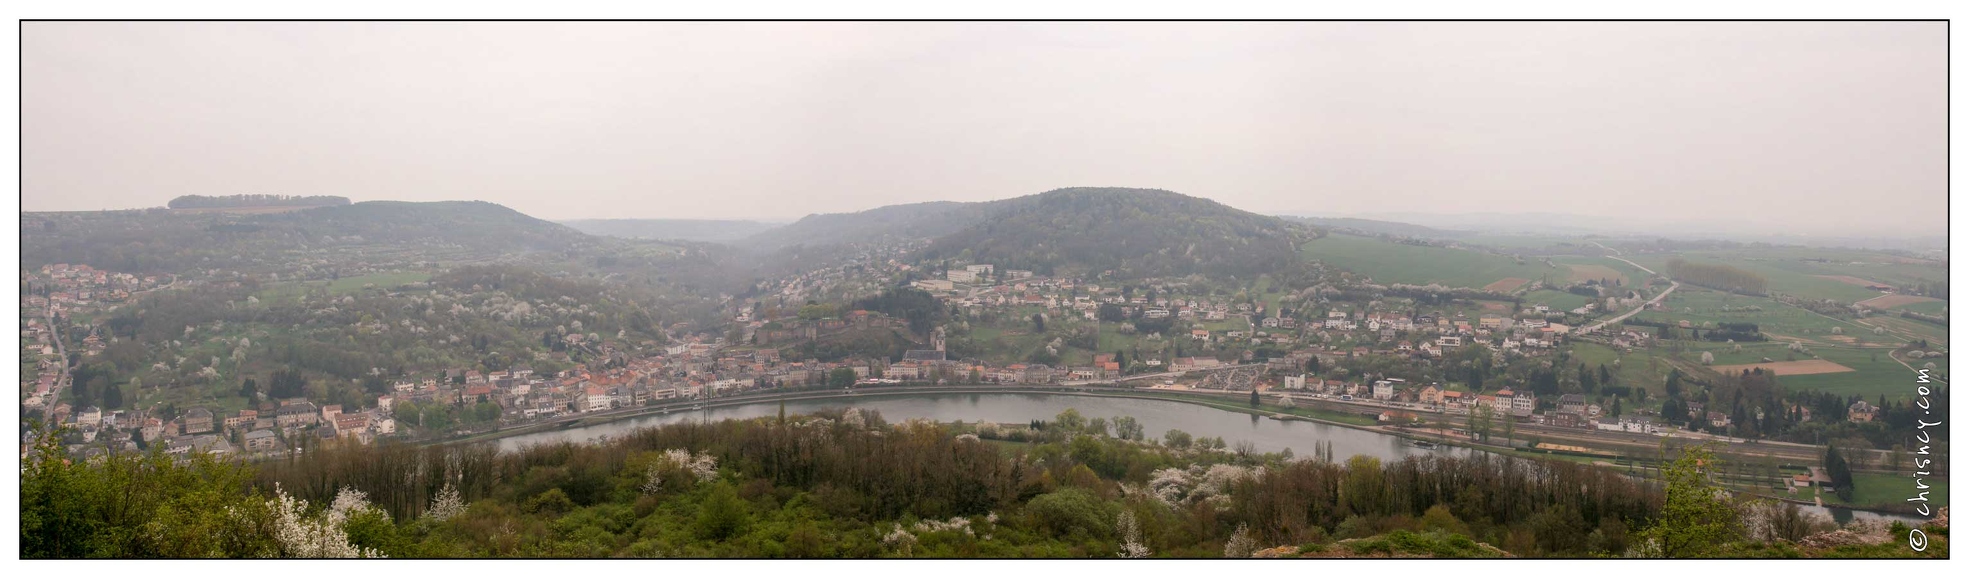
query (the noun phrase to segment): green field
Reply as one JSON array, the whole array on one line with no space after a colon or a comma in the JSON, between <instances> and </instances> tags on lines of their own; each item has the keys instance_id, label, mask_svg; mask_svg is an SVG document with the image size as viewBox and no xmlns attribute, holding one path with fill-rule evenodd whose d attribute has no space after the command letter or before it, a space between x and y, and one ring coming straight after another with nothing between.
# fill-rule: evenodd
<instances>
[{"instance_id":1,"label":"green field","mask_svg":"<svg viewBox=\"0 0 1969 579\"><path fill-rule=\"evenodd\" d=\"M1809 389L1844 394L1856 394L1868 396L1884 395L1891 399L1905 399L1914 397L1915 373L1890 358L1886 351L1845 348L1813 348L1812 353L1820 357L1855 369L1855 372L1785 376L1780 378L1781 382L1791 389ZM1934 362L1937 366L1936 376L1946 377L1948 373L1947 359L1910 361L1916 368L1928 362Z\"/></svg>"},{"instance_id":2,"label":"green field","mask_svg":"<svg viewBox=\"0 0 1969 579\"><path fill-rule=\"evenodd\" d=\"M1841 501L1836 495L1829 493L1822 495L1828 504L1856 506L1905 505L1907 500L1920 491L1915 488L1913 479L1906 475L1879 473L1854 473L1853 501ZM1948 482L1938 479L1923 479L1931 488L1926 490L1931 508L1938 509L1948 505Z\"/></svg>"},{"instance_id":3,"label":"green field","mask_svg":"<svg viewBox=\"0 0 1969 579\"><path fill-rule=\"evenodd\" d=\"M1489 247L1501 250L1541 255L1598 255L1606 251L1582 238L1576 237L1549 235L1470 233L1452 236L1451 239L1465 244Z\"/></svg>"},{"instance_id":4,"label":"green field","mask_svg":"<svg viewBox=\"0 0 1969 579\"><path fill-rule=\"evenodd\" d=\"M1863 319L1867 324L1887 329L1888 333L1880 338L1884 339L1895 338L1909 341L1925 339L1940 349L1945 349L1949 341L1946 327L1926 322L1889 315L1874 315Z\"/></svg>"},{"instance_id":5,"label":"green field","mask_svg":"<svg viewBox=\"0 0 1969 579\"><path fill-rule=\"evenodd\" d=\"M1872 335L1866 328L1851 322L1837 320L1767 298L1739 295L1709 290L1685 284L1663 301L1673 309L1667 312L1650 310L1635 317L1643 320L1673 322L1687 320L1693 324L1713 326L1718 323L1734 322L1759 324L1760 330L1777 340L1796 338L1809 340L1845 343L1886 342L1887 338ZM1845 338L1835 339L1828 337L1833 327L1841 327ZM1750 306L1758 309L1746 310Z\"/></svg>"},{"instance_id":6,"label":"green field","mask_svg":"<svg viewBox=\"0 0 1969 579\"><path fill-rule=\"evenodd\" d=\"M1468 250L1408 245L1343 234L1333 234L1308 243L1302 250L1305 257L1371 277L1378 283L1430 284L1437 283L1453 287L1481 288L1499 280L1513 277L1536 281L1543 279L1559 282L1569 278L1570 270L1549 267L1532 258L1519 265L1511 257Z\"/></svg>"},{"instance_id":7,"label":"green field","mask_svg":"<svg viewBox=\"0 0 1969 579\"><path fill-rule=\"evenodd\" d=\"M1948 308L1948 302L1944 301L1936 301L1932 302L1922 302L1909 304L1892 308L1889 310L1904 310L1928 315L1941 316L1945 316Z\"/></svg>"},{"instance_id":8,"label":"green field","mask_svg":"<svg viewBox=\"0 0 1969 579\"><path fill-rule=\"evenodd\" d=\"M1597 344L1581 342L1572 347L1571 364L1583 363L1596 372L1599 365L1606 365L1615 377L1614 385L1645 388L1653 393L1661 394L1671 366L1656 358L1658 353L1646 350L1638 350L1631 352L1619 352L1609 347ZM1615 359L1620 361L1619 366L1614 363Z\"/></svg>"}]
</instances>

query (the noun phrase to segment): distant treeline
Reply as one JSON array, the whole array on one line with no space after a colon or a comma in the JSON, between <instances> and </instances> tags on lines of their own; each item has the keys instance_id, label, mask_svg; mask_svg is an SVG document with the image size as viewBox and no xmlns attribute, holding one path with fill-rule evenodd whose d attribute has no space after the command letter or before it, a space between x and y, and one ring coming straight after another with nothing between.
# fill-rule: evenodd
<instances>
[{"instance_id":1,"label":"distant treeline","mask_svg":"<svg viewBox=\"0 0 1969 579\"><path fill-rule=\"evenodd\" d=\"M178 197L168 202L167 206L172 209L191 209L277 206L308 207L350 205L351 201L347 197L333 196L299 196L256 194L244 194L240 195L218 196L187 195Z\"/></svg>"},{"instance_id":2,"label":"distant treeline","mask_svg":"<svg viewBox=\"0 0 1969 579\"><path fill-rule=\"evenodd\" d=\"M1445 303L1451 299L1516 301L1520 298L1510 294L1469 288L1432 288L1428 286L1419 286L1404 284L1393 284L1381 292L1384 296L1412 298L1428 304Z\"/></svg>"},{"instance_id":3,"label":"distant treeline","mask_svg":"<svg viewBox=\"0 0 1969 579\"><path fill-rule=\"evenodd\" d=\"M1746 270L1726 265L1693 263L1680 258L1674 258L1667 262L1666 269L1670 278L1695 285L1732 292L1753 295L1765 295L1767 280L1762 276Z\"/></svg>"},{"instance_id":4,"label":"distant treeline","mask_svg":"<svg viewBox=\"0 0 1969 579\"><path fill-rule=\"evenodd\" d=\"M1947 280L1937 281L1928 281L1924 280L1915 284L1900 286L1900 293L1912 295L1931 297L1941 299L1948 300L1948 284Z\"/></svg>"},{"instance_id":5,"label":"distant treeline","mask_svg":"<svg viewBox=\"0 0 1969 579\"><path fill-rule=\"evenodd\" d=\"M1899 314L1901 317L1941 325L1946 327L1948 323L1947 317L1928 315L1910 311L1901 311Z\"/></svg>"},{"instance_id":6,"label":"distant treeline","mask_svg":"<svg viewBox=\"0 0 1969 579\"><path fill-rule=\"evenodd\" d=\"M1726 341L1747 342L1759 342L1768 341L1768 337L1760 332L1759 327L1752 323L1730 323L1719 323L1717 328L1706 329L1698 327L1690 329L1690 339L1722 342ZM1622 322L1626 326L1640 326L1657 328L1664 337L1668 337L1667 332L1680 327L1672 322L1635 318L1631 318Z\"/></svg>"}]
</instances>

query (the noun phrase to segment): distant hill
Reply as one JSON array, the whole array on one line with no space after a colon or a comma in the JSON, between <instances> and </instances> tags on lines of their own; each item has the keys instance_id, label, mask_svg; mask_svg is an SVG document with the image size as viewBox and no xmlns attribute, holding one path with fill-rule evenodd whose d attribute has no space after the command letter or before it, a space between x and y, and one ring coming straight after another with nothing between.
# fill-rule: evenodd
<instances>
[{"instance_id":1,"label":"distant hill","mask_svg":"<svg viewBox=\"0 0 1969 579\"><path fill-rule=\"evenodd\" d=\"M559 223L588 234L635 239L650 239L716 242L732 242L772 229L781 225L747 220L636 219L583 219L563 221Z\"/></svg>"},{"instance_id":2,"label":"distant hill","mask_svg":"<svg viewBox=\"0 0 1969 579\"><path fill-rule=\"evenodd\" d=\"M982 216L961 229L934 239L920 255L925 261L946 259L991 263L1003 269L1031 269L1042 273L1114 271L1126 276L1184 275L1194 273L1225 275L1251 275L1284 267L1296 261L1293 228L1281 219L1238 210L1210 200L1157 189L1107 188L1066 188L1023 197L977 204Z\"/></svg>"},{"instance_id":3,"label":"distant hill","mask_svg":"<svg viewBox=\"0 0 1969 579\"><path fill-rule=\"evenodd\" d=\"M828 257L825 247L889 241L929 241L915 257L931 261L948 259L992 263L1003 269L1030 269L1038 272L1118 270L1126 275L1180 275L1192 273L1253 274L1297 261L1293 244L1294 226L1278 218L1241 211L1209 200L1156 189L1108 188L1067 188L1022 197L986 202L935 202L887 206L860 212L811 215L789 225L768 230L735 242L742 248L774 254L769 260L785 261L797 255L807 262Z\"/></svg>"},{"instance_id":4,"label":"distant hill","mask_svg":"<svg viewBox=\"0 0 1969 579\"><path fill-rule=\"evenodd\" d=\"M1400 222L1357 218L1343 218L1282 216L1287 220L1309 224L1328 229L1359 232L1369 234L1386 234L1413 237L1436 238L1447 238L1468 232L1434 228L1426 226Z\"/></svg>"},{"instance_id":5,"label":"distant hill","mask_svg":"<svg viewBox=\"0 0 1969 579\"><path fill-rule=\"evenodd\" d=\"M798 245L814 246L853 243L871 243L886 240L919 239L936 237L954 232L982 218L981 206L986 204L943 201L886 206L859 212L810 215L791 224L761 232L738 241L737 245L753 250L770 251Z\"/></svg>"}]
</instances>

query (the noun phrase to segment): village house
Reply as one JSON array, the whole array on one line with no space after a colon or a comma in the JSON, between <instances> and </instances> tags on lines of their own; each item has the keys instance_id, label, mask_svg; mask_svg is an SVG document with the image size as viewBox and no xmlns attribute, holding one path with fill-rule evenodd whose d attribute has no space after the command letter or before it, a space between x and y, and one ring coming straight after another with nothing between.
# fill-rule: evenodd
<instances>
[{"instance_id":1,"label":"village house","mask_svg":"<svg viewBox=\"0 0 1969 579\"><path fill-rule=\"evenodd\" d=\"M1876 417L1878 407L1870 404L1863 400L1858 400L1848 407L1848 420L1857 423L1872 422Z\"/></svg>"},{"instance_id":2,"label":"village house","mask_svg":"<svg viewBox=\"0 0 1969 579\"><path fill-rule=\"evenodd\" d=\"M243 435L244 449L248 452L262 452L274 450L277 445L277 438L271 430L254 430Z\"/></svg>"},{"instance_id":3,"label":"village house","mask_svg":"<svg viewBox=\"0 0 1969 579\"><path fill-rule=\"evenodd\" d=\"M294 401L282 405L277 412L276 424L281 427L289 427L311 425L318 423L320 419L313 404L305 401Z\"/></svg>"},{"instance_id":4,"label":"village house","mask_svg":"<svg viewBox=\"0 0 1969 579\"><path fill-rule=\"evenodd\" d=\"M214 423L211 411L201 407L202 408L194 408L186 413L184 417L185 434L199 434L212 432Z\"/></svg>"},{"instance_id":5,"label":"village house","mask_svg":"<svg viewBox=\"0 0 1969 579\"><path fill-rule=\"evenodd\" d=\"M1559 408L1560 412L1582 415L1586 415L1586 401L1584 396L1580 394L1565 394L1560 397L1559 404Z\"/></svg>"}]
</instances>

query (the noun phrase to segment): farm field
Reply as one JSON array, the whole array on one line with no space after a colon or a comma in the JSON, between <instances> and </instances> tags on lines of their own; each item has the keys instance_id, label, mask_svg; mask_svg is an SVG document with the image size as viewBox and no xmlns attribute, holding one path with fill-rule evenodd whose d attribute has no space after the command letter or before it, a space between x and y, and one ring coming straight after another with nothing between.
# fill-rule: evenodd
<instances>
[{"instance_id":1,"label":"farm field","mask_svg":"<svg viewBox=\"0 0 1969 579\"><path fill-rule=\"evenodd\" d=\"M1371 238L1339 234L1333 234L1306 244L1301 253L1308 259L1317 260L1355 273L1372 277L1377 283L1438 284L1454 287L1482 288L1505 278L1560 281L1570 275L1570 270L1548 267L1533 259L1520 264L1509 257L1470 250L1400 244Z\"/></svg>"},{"instance_id":2,"label":"farm field","mask_svg":"<svg viewBox=\"0 0 1969 579\"><path fill-rule=\"evenodd\" d=\"M1782 376L1788 376L1848 372L1852 373L1853 369L1827 360L1815 359L1813 360L1803 360L1763 363L1738 364L1712 367L1717 373L1734 374L1760 367L1767 372Z\"/></svg>"},{"instance_id":3,"label":"farm field","mask_svg":"<svg viewBox=\"0 0 1969 579\"><path fill-rule=\"evenodd\" d=\"M1709 343L1683 343L1693 358L1705 350L1713 354L1716 365L1711 368L1718 371L1740 372L1742 368L1757 366L1777 366L1781 368L1808 363L1828 363L1853 369L1849 372L1832 372L1808 374L1787 374L1779 372L1781 383L1792 390L1814 390L1844 395L1885 396L1893 400L1912 397L1913 373L1889 357L1889 348L1812 347L1808 353L1793 353L1782 343L1742 344L1742 352L1731 352L1731 344ZM1923 359L1912 365L1918 367L1931 361L1937 365L1935 376L1947 378L1947 359ZM1760 363L1761 358L1771 358L1776 364Z\"/></svg>"},{"instance_id":4,"label":"farm field","mask_svg":"<svg viewBox=\"0 0 1969 579\"><path fill-rule=\"evenodd\" d=\"M1676 254L1653 254L1629 258L1660 272L1669 258L1679 256L1694 262L1725 264L1750 270L1766 277L1771 291L1815 299L1830 299L1840 301L1858 301L1881 296L1880 292L1868 289L1856 281L1880 282L1895 285L1946 279L1947 271L1943 264L1863 251L1782 247L1680 252Z\"/></svg>"},{"instance_id":5,"label":"farm field","mask_svg":"<svg viewBox=\"0 0 1969 579\"><path fill-rule=\"evenodd\" d=\"M1918 304L1942 302L1943 300L1931 297L1890 294L1880 296L1859 302L1859 304L1870 308L1881 309L1893 309L1904 308Z\"/></svg>"}]
</instances>

